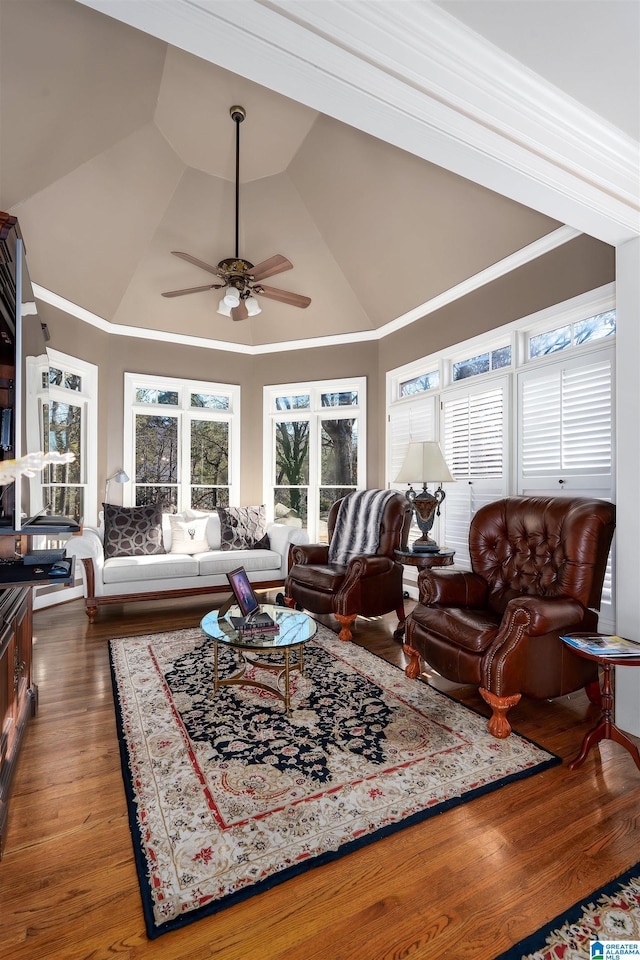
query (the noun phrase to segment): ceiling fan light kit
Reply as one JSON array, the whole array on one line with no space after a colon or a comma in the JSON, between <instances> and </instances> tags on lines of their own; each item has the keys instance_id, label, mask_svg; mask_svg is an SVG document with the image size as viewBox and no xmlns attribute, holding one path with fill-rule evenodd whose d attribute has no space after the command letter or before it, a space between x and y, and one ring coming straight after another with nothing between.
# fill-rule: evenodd
<instances>
[{"instance_id":1,"label":"ceiling fan light kit","mask_svg":"<svg viewBox=\"0 0 640 960\"><path fill-rule=\"evenodd\" d=\"M284 256L277 254L255 266L250 262L239 257L238 249L239 219L239 174L240 144L239 127L246 117L246 112L243 107L236 105L230 108L230 115L236 126L235 201L235 256L221 260L215 267L184 252L172 250L172 254L218 277L223 282L164 292L163 296L171 298L207 290L226 288L217 310L218 314L231 317L235 322L262 313L256 295L305 309L311 302L310 298L273 287L263 285L260 281L293 268L292 263Z\"/></svg>"}]
</instances>

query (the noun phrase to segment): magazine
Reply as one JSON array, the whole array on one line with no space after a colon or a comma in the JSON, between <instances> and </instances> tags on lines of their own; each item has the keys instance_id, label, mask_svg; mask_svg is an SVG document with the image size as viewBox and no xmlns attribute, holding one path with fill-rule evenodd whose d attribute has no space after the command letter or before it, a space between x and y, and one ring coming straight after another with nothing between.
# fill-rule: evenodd
<instances>
[{"instance_id":1,"label":"magazine","mask_svg":"<svg viewBox=\"0 0 640 960\"><path fill-rule=\"evenodd\" d=\"M591 654L618 658L627 657L640 657L640 642L636 642L614 635L588 634L568 634L560 638L573 647Z\"/></svg>"}]
</instances>

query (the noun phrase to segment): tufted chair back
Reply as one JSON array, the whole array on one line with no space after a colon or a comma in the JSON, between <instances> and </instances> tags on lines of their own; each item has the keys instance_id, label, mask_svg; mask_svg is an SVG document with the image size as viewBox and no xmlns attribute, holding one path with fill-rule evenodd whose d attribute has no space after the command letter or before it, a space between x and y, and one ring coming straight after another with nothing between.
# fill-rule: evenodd
<instances>
[{"instance_id":1,"label":"tufted chair back","mask_svg":"<svg viewBox=\"0 0 640 960\"><path fill-rule=\"evenodd\" d=\"M469 545L473 571L486 581L489 589L487 605L501 616L509 601L518 596L570 597L576 600L585 608L600 609L600 600L608 553L615 524L615 506L605 501L583 498L541 497L511 497L487 505L478 510L471 523Z\"/></svg>"}]
</instances>

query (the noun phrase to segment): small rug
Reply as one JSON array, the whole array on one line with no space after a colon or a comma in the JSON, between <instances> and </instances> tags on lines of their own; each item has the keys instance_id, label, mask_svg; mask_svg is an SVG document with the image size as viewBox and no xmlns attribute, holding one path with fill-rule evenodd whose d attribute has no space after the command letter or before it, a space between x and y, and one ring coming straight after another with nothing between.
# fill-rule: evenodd
<instances>
[{"instance_id":1,"label":"small rug","mask_svg":"<svg viewBox=\"0 0 640 960\"><path fill-rule=\"evenodd\" d=\"M249 686L226 686L213 693L213 646L199 628L110 641L111 660L124 781L148 937L152 938L212 913L396 831L517 779L543 771L561 760L514 733L502 742L488 735L485 718L422 682L407 680L403 671L355 644L343 642L319 624L316 637L304 647L305 674L291 673L292 709L290 718L275 695ZM236 652L220 647L219 677L230 676L237 671ZM245 676L274 684L274 674L253 667Z\"/></svg>"},{"instance_id":2,"label":"small rug","mask_svg":"<svg viewBox=\"0 0 640 960\"><path fill-rule=\"evenodd\" d=\"M502 954L495 960L591 960L590 941L599 942L605 945L609 942L640 942L640 863L561 914L549 923ZM630 952L624 956L638 956L638 951ZM623 956L616 951L614 956Z\"/></svg>"}]
</instances>

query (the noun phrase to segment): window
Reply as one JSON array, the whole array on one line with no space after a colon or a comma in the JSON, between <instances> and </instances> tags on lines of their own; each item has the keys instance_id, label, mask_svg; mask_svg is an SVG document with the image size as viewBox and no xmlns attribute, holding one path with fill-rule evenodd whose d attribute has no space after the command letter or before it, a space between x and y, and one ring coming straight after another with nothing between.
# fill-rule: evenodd
<instances>
[{"instance_id":1,"label":"window","mask_svg":"<svg viewBox=\"0 0 640 960\"><path fill-rule=\"evenodd\" d=\"M452 363L452 381L457 381L506 367L511 366L512 349L510 344L494 350Z\"/></svg>"},{"instance_id":2,"label":"window","mask_svg":"<svg viewBox=\"0 0 640 960\"><path fill-rule=\"evenodd\" d=\"M125 410L132 412L125 417L125 448L126 470L132 480L128 494L132 504L140 505L160 502L166 512L179 511L189 508L212 511L218 506L237 503L239 495L239 414L240 388L236 386L159 377L147 377L126 373L125 378Z\"/></svg>"},{"instance_id":3,"label":"window","mask_svg":"<svg viewBox=\"0 0 640 960\"><path fill-rule=\"evenodd\" d=\"M270 517L280 522L307 527L312 541L326 540L326 523L331 504L352 490L364 487L366 483L365 425L366 421L366 382L364 378L331 382L316 382L265 388L265 497Z\"/></svg>"},{"instance_id":4,"label":"window","mask_svg":"<svg viewBox=\"0 0 640 960\"><path fill-rule=\"evenodd\" d=\"M29 383L38 385L30 396L36 397L37 403L28 413L28 449L75 453L75 461L68 463L47 465L40 476L41 491L32 484L35 507L47 503L52 513L71 517L89 524L96 523L97 476L97 368L93 365L48 348L49 367L44 366L35 358L28 371Z\"/></svg>"},{"instance_id":5,"label":"window","mask_svg":"<svg viewBox=\"0 0 640 960\"><path fill-rule=\"evenodd\" d=\"M603 313L549 330L538 334L530 335L528 341L529 345L528 354L530 360L571 347L599 340L615 334L616 324L616 310L610 310Z\"/></svg>"}]
</instances>

